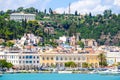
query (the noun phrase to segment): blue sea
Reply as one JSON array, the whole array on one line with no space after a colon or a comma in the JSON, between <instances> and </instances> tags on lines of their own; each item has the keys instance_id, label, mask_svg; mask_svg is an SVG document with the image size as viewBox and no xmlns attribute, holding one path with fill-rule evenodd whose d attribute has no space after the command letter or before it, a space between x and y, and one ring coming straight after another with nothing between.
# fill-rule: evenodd
<instances>
[{"instance_id":1,"label":"blue sea","mask_svg":"<svg viewBox=\"0 0 120 80\"><path fill-rule=\"evenodd\" d=\"M120 75L106 75L92 74L64 74L50 73L20 73L18 74L2 74L4 75L0 76L0 80L120 80Z\"/></svg>"}]
</instances>

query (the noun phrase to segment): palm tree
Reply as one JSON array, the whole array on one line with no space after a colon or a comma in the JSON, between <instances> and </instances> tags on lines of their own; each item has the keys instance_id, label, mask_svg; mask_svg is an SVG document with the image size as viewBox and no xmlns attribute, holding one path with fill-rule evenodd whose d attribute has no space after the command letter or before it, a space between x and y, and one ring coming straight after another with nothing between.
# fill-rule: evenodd
<instances>
[{"instance_id":1,"label":"palm tree","mask_svg":"<svg viewBox=\"0 0 120 80\"><path fill-rule=\"evenodd\" d=\"M105 53L101 53L98 55L99 61L99 63L101 67L107 66L106 57L104 54Z\"/></svg>"}]
</instances>

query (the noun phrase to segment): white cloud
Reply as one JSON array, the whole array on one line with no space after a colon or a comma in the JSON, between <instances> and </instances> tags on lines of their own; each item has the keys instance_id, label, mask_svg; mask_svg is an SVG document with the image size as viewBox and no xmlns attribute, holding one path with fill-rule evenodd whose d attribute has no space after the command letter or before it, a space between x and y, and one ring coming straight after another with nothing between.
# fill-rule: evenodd
<instances>
[{"instance_id":1,"label":"white cloud","mask_svg":"<svg viewBox=\"0 0 120 80\"><path fill-rule=\"evenodd\" d=\"M51 0L0 0L0 7L1 5L0 10L14 9L17 9L19 7L32 7L30 6L40 9L44 9Z\"/></svg>"},{"instance_id":2,"label":"white cloud","mask_svg":"<svg viewBox=\"0 0 120 80\"><path fill-rule=\"evenodd\" d=\"M106 1L102 0L78 0L78 1L71 3L71 13L74 13L76 9L79 13L84 14L92 12L90 13L95 14L99 14L103 13L104 10L109 9L114 9L112 8L116 6L112 6L114 5L113 1L114 2L113 0L104 0ZM58 13L63 13L65 11L67 14L68 12L69 7L64 7L62 8L58 8L54 10ZM115 0L117 4L115 5L118 5L118 3L120 0Z\"/></svg>"},{"instance_id":3,"label":"white cloud","mask_svg":"<svg viewBox=\"0 0 120 80\"><path fill-rule=\"evenodd\" d=\"M114 3L114 5L120 6L120 0L115 0Z\"/></svg>"}]
</instances>

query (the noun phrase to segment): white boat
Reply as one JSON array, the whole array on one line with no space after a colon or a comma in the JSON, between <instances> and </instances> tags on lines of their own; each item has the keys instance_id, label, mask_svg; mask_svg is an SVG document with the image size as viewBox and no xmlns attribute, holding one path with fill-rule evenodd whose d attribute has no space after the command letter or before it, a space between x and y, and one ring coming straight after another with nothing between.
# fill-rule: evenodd
<instances>
[{"instance_id":1,"label":"white boat","mask_svg":"<svg viewBox=\"0 0 120 80\"><path fill-rule=\"evenodd\" d=\"M88 73L92 74L97 74L98 72L98 70L94 70Z\"/></svg>"},{"instance_id":2,"label":"white boat","mask_svg":"<svg viewBox=\"0 0 120 80\"><path fill-rule=\"evenodd\" d=\"M116 69L108 69L104 71L98 71L99 74L120 74L120 70Z\"/></svg>"},{"instance_id":3,"label":"white boat","mask_svg":"<svg viewBox=\"0 0 120 80\"><path fill-rule=\"evenodd\" d=\"M0 72L0 76L2 76L2 72Z\"/></svg>"},{"instance_id":4,"label":"white boat","mask_svg":"<svg viewBox=\"0 0 120 80\"><path fill-rule=\"evenodd\" d=\"M59 71L57 72L61 74L62 72L63 74L66 73L72 73L72 71Z\"/></svg>"},{"instance_id":5,"label":"white boat","mask_svg":"<svg viewBox=\"0 0 120 80\"><path fill-rule=\"evenodd\" d=\"M0 75L1 76L2 76L1 72Z\"/></svg>"}]
</instances>

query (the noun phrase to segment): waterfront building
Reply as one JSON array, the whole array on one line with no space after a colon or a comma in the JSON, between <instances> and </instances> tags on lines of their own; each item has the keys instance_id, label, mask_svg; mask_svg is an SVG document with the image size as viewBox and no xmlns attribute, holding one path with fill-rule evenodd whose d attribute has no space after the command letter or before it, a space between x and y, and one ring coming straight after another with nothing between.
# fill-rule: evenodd
<instances>
[{"instance_id":1,"label":"waterfront building","mask_svg":"<svg viewBox=\"0 0 120 80\"><path fill-rule=\"evenodd\" d=\"M99 60L98 55L100 54L88 54L86 55L87 59L87 63L91 66L90 67L94 68L98 68L99 66Z\"/></svg>"},{"instance_id":2,"label":"waterfront building","mask_svg":"<svg viewBox=\"0 0 120 80\"><path fill-rule=\"evenodd\" d=\"M56 51L44 52L40 54L40 63L42 66L49 67L53 66L53 65L58 68L64 68L65 67L65 63L71 61L75 62L76 63L78 68L82 68L83 67L83 63L85 63L85 62L92 65L93 68L98 67L99 67L99 65L98 54L94 54L84 51L79 52L77 51L64 50L58 51L60 50Z\"/></svg>"},{"instance_id":3,"label":"waterfront building","mask_svg":"<svg viewBox=\"0 0 120 80\"><path fill-rule=\"evenodd\" d=\"M20 12L22 13L14 13L10 14L10 20L20 21L25 20L30 21L31 20L35 20L35 14L27 14Z\"/></svg>"},{"instance_id":4,"label":"waterfront building","mask_svg":"<svg viewBox=\"0 0 120 80\"><path fill-rule=\"evenodd\" d=\"M0 51L0 60L4 60L5 58L5 53Z\"/></svg>"},{"instance_id":5,"label":"waterfront building","mask_svg":"<svg viewBox=\"0 0 120 80\"><path fill-rule=\"evenodd\" d=\"M40 67L40 61L38 60L40 60L39 56L40 58L38 51L30 50L24 50L26 49L22 50L14 50L10 49L12 50L5 51L5 57L7 58L5 58L7 62L9 62L13 64L15 68L20 69L28 69L26 70L38 68Z\"/></svg>"},{"instance_id":6,"label":"waterfront building","mask_svg":"<svg viewBox=\"0 0 120 80\"><path fill-rule=\"evenodd\" d=\"M106 57L108 65L108 66L112 66L117 65L118 62L120 62L120 52L118 51L111 51L106 53Z\"/></svg>"}]
</instances>

